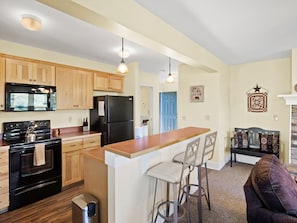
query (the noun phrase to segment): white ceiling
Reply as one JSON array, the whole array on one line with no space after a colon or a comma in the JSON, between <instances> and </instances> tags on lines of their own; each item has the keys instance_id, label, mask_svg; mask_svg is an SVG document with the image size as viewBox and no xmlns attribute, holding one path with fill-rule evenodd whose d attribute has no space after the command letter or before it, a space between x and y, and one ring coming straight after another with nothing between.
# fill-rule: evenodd
<instances>
[{"instance_id":1,"label":"white ceiling","mask_svg":"<svg viewBox=\"0 0 297 223\"><path fill-rule=\"evenodd\" d=\"M206 0L135 0L135 1L202 46L228 64L237 64L284 57L289 56L291 48L297 48L297 0L291 0ZM6 40L67 54L114 65L119 65L120 59L117 53L121 47L121 37L110 33L33 0L0 0L0 39ZM168 74L168 57L140 46L130 41L125 40L125 48L130 50L131 55L126 59L126 63L139 62L141 71L159 74ZM39 32L26 31L20 24L20 17L24 14L32 14L42 19L43 27ZM177 72L178 61L172 60L172 73Z\"/></svg>"}]
</instances>

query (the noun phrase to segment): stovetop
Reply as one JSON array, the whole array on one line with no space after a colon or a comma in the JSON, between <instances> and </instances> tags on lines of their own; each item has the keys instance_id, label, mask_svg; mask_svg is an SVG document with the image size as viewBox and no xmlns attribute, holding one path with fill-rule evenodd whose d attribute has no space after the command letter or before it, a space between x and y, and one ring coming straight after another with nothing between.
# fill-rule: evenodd
<instances>
[{"instance_id":1,"label":"stovetop","mask_svg":"<svg viewBox=\"0 0 297 223\"><path fill-rule=\"evenodd\" d=\"M28 128L32 126L34 130L33 130L36 135L36 139L33 143L37 142L51 139L51 133L50 120L39 120L35 121L31 121L13 122L7 122L3 123L3 140L7 142L9 145L14 144L22 144L27 143L25 140L25 136Z\"/></svg>"}]
</instances>

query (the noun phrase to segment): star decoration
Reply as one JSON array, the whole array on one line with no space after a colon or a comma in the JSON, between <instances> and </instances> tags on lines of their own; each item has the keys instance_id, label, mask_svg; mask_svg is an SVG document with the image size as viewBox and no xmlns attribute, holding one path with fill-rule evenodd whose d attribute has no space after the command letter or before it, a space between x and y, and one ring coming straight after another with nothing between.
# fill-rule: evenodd
<instances>
[{"instance_id":1,"label":"star decoration","mask_svg":"<svg viewBox=\"0 0 297 223\"><path fill-rule=\"evenodd\" d=\"M261 87L257 86L259 85L257 83L256 87L254 87L255 92L260 92Z\"/></svg>"}]
</instances>

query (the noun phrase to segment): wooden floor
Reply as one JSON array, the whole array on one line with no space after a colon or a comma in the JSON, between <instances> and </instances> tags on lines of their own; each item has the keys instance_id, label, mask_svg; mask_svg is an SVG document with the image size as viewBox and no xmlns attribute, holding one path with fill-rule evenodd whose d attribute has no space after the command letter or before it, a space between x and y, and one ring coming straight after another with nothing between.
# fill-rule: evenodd
<instances>
[{"instance_id":1,"label":"wooden floor","mask_svg":"<svg viewBox=\"0 0 297 223\"><path fill-rule=\"evenodd\" d=\"M83 185L81 184L75 187L65 190L58 194L42 200L26 206L19 209L0 214L0 223L44 223L72 223L72 198L82 193L83 193Z\"/></svg>"}]
</instances>

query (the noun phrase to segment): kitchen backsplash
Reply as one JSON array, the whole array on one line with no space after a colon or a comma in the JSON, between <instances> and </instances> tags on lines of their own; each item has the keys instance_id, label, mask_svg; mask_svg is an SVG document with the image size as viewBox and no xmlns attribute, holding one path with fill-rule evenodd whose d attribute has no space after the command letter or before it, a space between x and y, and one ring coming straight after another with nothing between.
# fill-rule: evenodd
<instances>
[{"instance_id":1,"label":"kitchen backsplash","mask_svg":"<svg viewBox=\"0 0 297 223\"><path fill-rule=\"evenodd\" d=\"M82 120L87 117L89 117L89 110L56 110L58 111L44 112L0 112L0 132L3 133L3 127L2 123L5 122L23 121L34 120L42 120L46 119L51 121L51 128L57 128L77 126L81 126L82 124Z\"/></svg>"}]
</instances>

